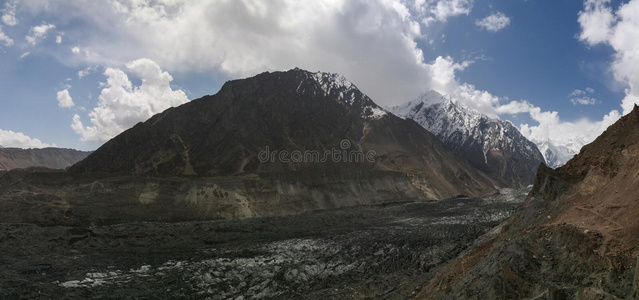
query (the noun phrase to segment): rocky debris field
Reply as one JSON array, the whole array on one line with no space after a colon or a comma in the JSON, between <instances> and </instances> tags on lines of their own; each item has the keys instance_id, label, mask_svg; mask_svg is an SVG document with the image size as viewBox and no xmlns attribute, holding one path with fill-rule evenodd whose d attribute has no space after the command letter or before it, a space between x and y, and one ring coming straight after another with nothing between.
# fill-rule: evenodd
<instances>
[{"instance_id":1,"label":"rocky debris field","mask_svg":"<svg viewBox=\"0 0 639 300\"><path fill-rule=\"evenodd\" d=\"M84 227L42 226L30 224L0 224L0 299L35 298L109 298L128 299L151 298L263 299L276 298L305 299L336 299L369 298L402 299L426 282L439 267L462 252L479 237L509 217L525 197L523 191L506 191L501 195L481 199L463 197L437 202L406 203L311 212L292 216L223 221L172 223L137 222L107 226Z\"/></svg>"}]
</instances>

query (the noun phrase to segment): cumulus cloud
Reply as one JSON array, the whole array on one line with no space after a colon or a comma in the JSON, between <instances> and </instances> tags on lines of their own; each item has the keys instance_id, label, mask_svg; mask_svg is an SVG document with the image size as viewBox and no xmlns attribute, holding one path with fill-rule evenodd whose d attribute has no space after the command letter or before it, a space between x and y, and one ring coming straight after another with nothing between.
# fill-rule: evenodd
<instances>
[{"instance_id":1,"label":"cumulus cloud","mask_svg":"<svg viewBox=\"0 0 639 300\"><path fill-rule=\"evenodd\" d=\"M68 89L63 89L65 90L59 91L57 92L57 96L58 106L61 107L67 108L75 106L74 105L74 103L68 91Z\"/></svg>"},{"instance_id":2,"label":"cumulus cloud","mask_svg":"<svg viewBox=\"0 0 639 300\"><path fill-rule=\"evenodd\" d=\"M40 25L31 27L29 34L25 38L25 39L29 45L34 46L41 41L46 37L49 31L55 28L55 25L45 23L45 24Z\"/></svg>"},{"instance_id":3,"label":"cumulus cloud","mask_svg":"<svg viewBox=\"0 0 639 300\"><path fill-rule=\"evenodd\" d=\"M61 44L62 42L62 35L58 35L57 37L56 35L56 42L57 44Z\"/></svg>"},{"instance_id":4,"label":"cumulus cloud","mask_svg":"<svg viewBox=\"0 0 639 300\"><path fill-rule=\"evenodd\" d=\"M20 132L15 132L13 131L0 129L0 145L4 147L29 148L39 148L54 147L56 146L45 143L38 139L30 137Z\"/></svg>"},{"instance_id":5,"label":"cumulus cloud","mask_svg":"<svg viewBox=\"0 0 639 300\"><path fill-rule=\"evenodd\" d=\"M427 37L428 26L435 22L444 22L451 17L470 14L473 0L332 0L316 1L274 0L267 3L259 1L194 1L182 0L136 1L114 0L109 2L77 1L61 3L51 1L47 7L31 7L35 12L58 16L57 23L81 20L87 29L105 34L78 35L78 32L65 32L65 40L80 41L78 48L67 57L73 64L115 66L142 57L147 57L171 72L216 72L227 78L247 77L265 71L284 70L298 67L314 71L318 70L341 73L380 104L398 104L418 96L422 92L429 89L431 69L416 42Z\"/></svg>"},{"instance_id":6,"label":"cumulus cloud","mask_svg":"<svg viewBox=\"0 0 639 300\"><path fill-rule=\"evenodd\" d=\"M0 44L1 44L8 47L13 45L14 43L13 39L6 35L3 31L1 25L0 27Z\"/></svg>"},{"instance_id":7,"label":"cumulus cloud","mask_svg":"<svg viewBox=\"0 0 639 300\"><path fill-rule=\"evenodd\" d=\"M477 20L475 24L479 27L488 31L495 32L499 31L506 27L510 24L510 18L501 12L496 13L488 16L483 19Z\"/></svg>"},{"instance_id":8,"label":"cumulus cloud","mask_svg":"<svg viewBox=\"0 0 639 300\"><path fill-rule=\"evenodd\" d=\"M584 5L584 10L580 12L579 21L582 31L579 39L590 45L606 44L612 47L616 53L611 68L616 80L627 86L626 95L622 102L623 113L625 114L631 111L634 105L639 103L639 61L639 43L637 39L637 32L639 32L639 0L632 0L620 6L617 11L613 13L609 0L587 0Z\"/></svg>"},{"instance_id":9,"label":"cumulus cloud","mask_svg":"<svg viewBox=\"0 0 639 300\"><path fill-rule=\"evenodd\" d=\"M428 65L429 76L429 80L428 84L430 88L444 94L454 94L458 88L459 84L456 78L456 72L462 71L472 64L472 61L464 61L460 63L455 62L450 56L442 57L440 56Z\"/></svg>"},{"instance_id":10,"label":"cumulus cloud","mask_svg":"<svg viewBox=\"0 0 639 300\"><path fill-rule=\"evenodd\" d=\"M538 108L533 108L530 112L530 116L540 124L536 126L532 126L525 124L520 127L521 133L527 138L535 142L546 141L550 141L557 146L563 146L570 150L573 154L579 152L582 146L593 141L598 136L621 117L620 113L615 110L604 116L601 121L592 121L584 119L572 122L561 121L557 112L543 112Z\"/></svg>"},{"instance_id":11,"label":"cumulus cloud","mask_svg":"<svg viewBox=\"0 0 639 300\"><path fill-rule=\"evenodd\" d=\"M593 45L599 43L607 41L611 33L611 27L615 19L613 14L611 8L606 5L610 3L610 0L586 0L584 4L584 10L579 13L578 21L581 25L582 31L579 36L580 40L585 41Z\"/></svg>"},{"instance_id":12,"label":"cumulus cloud","mask_svg":"<svg viewBox=\"0 0 639 300\"><path fill-rule=\"evenodd\" d=\"M125 72L116 68L107 68L104 74L107 79L104 87L101 92L97 106L88 114L91 125L87 126L83 125L80 115L75 114L72 121L72 129L81 136L82 141L104 142L115 136L139 122L146 120L155 114L159 113L173 106L177 106L186 103L188 100L185 93L181 90L173 90L169 84L174 78L167 72L162 70L156 63L149 59L139 59L126 64L127 71L140 78L142 82L140 86L134 86Z\"/></svg>"},{"instance_id":13,"label":"cumulus cloud","mask_svg":"<svg viewBox=\"0 0 639 300\"><path fill-rule=\"evenodd\" d=\"M500 98L470 84L460 82L456 75L470 66L473 60L458 61L444 55L428 62L417 42L440 37L441 31L430 36L430 26L455 16L468 15L472 9L473 0L385 0L319 1L275 0L266 4L260 1L230 1L144 0L136 1L114 0L107 2L82 1L64 2L51 2L45 7L32 8L47 13L85 22L84 28L104 34L81 35L76 32L67 32L64 39L80 42L67 54L69 59L86 65L119 66L141 57L147 57L163 68L175 72L218 72L229 78L247 77L265 71L299 68L336 72L345 76L378 103L384 105L396 105L416 98L420 93L433 89L453 96L466 105L491 116L527 113L539 124L522 126L531 137L556 138L561 136L543 134L550 124L560 124L555 127L569 137L571 126L552 112L545 112L526 101L512 101ZM74 116L73 128L86 141L103 141L162 110L148 108L151 97L145 97L141 87L133 87L125 72L136 73L131 69L106 68L107 82L97 105L89 114L90 125L85 126L80 115ZM589 12L606 12L606 2L589 0L592 9L579 15L580 22L607 24L588 17ZM508 25L508 21L496 14L487 31ZM594 42L601 38L601 33L586 33L581 40ZM167 83L163 89L174 92ZM615 115L610 113L607 120L614 119Z\"/></svg>"}]
</instances>

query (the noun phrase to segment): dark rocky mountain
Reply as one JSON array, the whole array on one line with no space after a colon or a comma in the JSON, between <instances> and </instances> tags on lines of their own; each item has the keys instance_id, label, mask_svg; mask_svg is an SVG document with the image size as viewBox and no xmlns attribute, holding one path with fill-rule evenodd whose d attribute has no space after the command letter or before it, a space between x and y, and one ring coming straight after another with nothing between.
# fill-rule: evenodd
<instances>
[{"instance_id":1,"label":"dark rocky mountain","mask_svg":"<svg viewBox=\"0 0 639 300\"><path fill-rule=\"evenodd\" d=\"M76 179L69 198L75 205L74 212L107 222L145 218L178 220L185 219L237 218L295 213L307 210L424 199L443 199L462 194L474 196L494 193L497 186L491 178L462 159L457 158L436 137L413 121L400 118L382 109L343 77L335 74L315 73L296 69L285 72L264 73L251 78L227 82L216 95L204 97L157 115L110 140L84 160L69 168L69 173ZM334 150L349 155L347 162L342 156L335 160L323 153ZM291 154L281 160L280 153Z\"/></svg>"},{"instance_id":2,"label":"dark rocky mountain","mask_svg":"<svg viewBox=\"0 0 639 300\"><path fill-rule=\"evenodd\" d=\"M64 169L80 161L88 156L90 152L81 151L70 149L53 148L33 149L7 148L0 147L0 169L5 171L19 168L40 167L45 167L55 169Z\"/></svg>"},{"instance_id":3,"label":"dark rocky mountain","mask_svg":"<svg viewBox=\"0 0 639 300\"><path fill-rule=\"evenodd\" d=\"M443 269L423 290L417 298L456 299L462 298L497 299L639 299L639 208L637 204L639 191L639 109L636 105L633 111L611 126L593 142L583 147L579 153L565 165L554 170L544 166L539 169L533 189L519 211L499 230L488 236L474 248Z\"/></svg>"},{"instance_id":4,"label":"dark rocky mountain","mask_svg":"<svg viewBox=\"0 0 639 300\"><path fill-rule=\"evenodd\" d=\"M465 107L434 91L431 91L404 105L392 108L391 111L397 114L414 120L419 124L437 136L444 144L469 161L472 165L488 174L502 186L520 188L532 184L539 164L544 162L544 158L535 144L525 138L514 125L507 121L491 118L475 110Z\"/></svg>"}]
</instances>

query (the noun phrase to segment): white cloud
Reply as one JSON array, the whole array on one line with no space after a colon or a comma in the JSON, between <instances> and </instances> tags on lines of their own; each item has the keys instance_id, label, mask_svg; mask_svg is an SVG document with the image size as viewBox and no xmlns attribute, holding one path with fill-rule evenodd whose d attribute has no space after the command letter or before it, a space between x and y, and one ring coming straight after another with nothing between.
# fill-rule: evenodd
<instances>
[{"instance_id":1,"label":"white cloud","mask_svg":"<svg viewBox=\"0 0 639 300\"><path fill-rule=\"evenodd\" d=\"M22 53L19 58L22 59L30 55L30 53L31 52L27 51L23 53Z\"/></svg>"},{"instance_id":2,"label":"white cloud","mask_svg":"<svg viewBox=\"0 0 639 300\"><path fill-rule=\"evenodd\" d=\"M61 107L67 108L75 106L74 105L74 103L67 89L60 91L57 92L57 96L58 106Z\"/></svg>"},{"instance_id":3,"label":"white cloud","mask_svg":"<svg viewBox=\"0 0 639 300\"><path fill-rule=\"evenodd\" d=\"M611 27L615 19L611 9L605 5L610 3L610 0L586 0L584 4L585 8L579 14L578 21L581 25L582 31L579 36L579 39L593 45L599 43L607 41L611 33Z\"/></svg>"},{"instance_id":4,"label":"white cloud","mask_svg":"<svg viewBox=\"0 0 639 300\"><path fill-rule=\"evenodd\" d=\"M422 7L421 11L427 11L431 14L424 17L424 23L429 24L435 21L444 22L449 18L460 15L468 15L472 8L473 0L442 0L440 1L415 1L415 3L419 3ZM424 8L425 5L428 8Z\"/></svg>"},{"instance_id":5,"label":"white cloud","mask_svg":"<svg viewBox=\"0 0 639 300\"><path fill-rule=\"evenodd\" d=\"M464 104L469 107L476 109L481 112L491 117L497 117L499 113L500 102L499 98L486 91L475 89L477 88L473 85L465 83L459 86L454 92L453 94L455 98L460 100Z\"/></svg>"},{"instance_id":6,"label":"white cloud","mask_svg":"<svg viewBox=\"0 0 639 300\"><path fill-rule=\"evenodd\" d=\"M18 2L18 0L12 0L6 2L4 7L2 10L2 22L8 26L14 26L18 24L18 21L15 16L16 9Z\"/></svg>"},{"instance_id":7,"label":"white cloud","mask_svg":"<svg viewBox=\"0 0 639 300\"><path fill-rule=\"evenodd\" d=\"M520 101L511 101L505 104L496 107L496 113L500 115L516 115L522 113L528 113L536 107L524 99Z\"/></svg>"},{"instance_id":8,"label":"white cloud","mask_svg":"<svg viewBox=\"0 0 639 300\"><path fill-rule=\"evenodd\" d=\"M51 2L45 7L29 7L36 13L44 14L57 23L81 20L85 23L80 31L65 32L65 39L82 42L78 49L68 54L82 54L77 56L61 54L61 59L73 65L121 66L126 62L145 56L172 72L216 72L227 78L248 77L264 71L284 70L298 67L313 71L320 70L341 73L381 104L396 104L415 97L429 88L430 67L417 43L421 39L425 38L429 23L442 22L454 16L470 14L473 0L330 0L316 1L276 0L267 2L250 0L240 1L194 1L182 0L136 1L114 0L107 2L81 1L63 2Z\"/></svg>"},{"instance_id":9,"label":"white cloud","mask_svg":"<svg viewBox=\"0 0 639 300\"><path fill-rule=\"evenodd\" d=\"M137 87L133 85L124 71L113 68L107 68L104 74L108 79L100 94L98 105L89 114L91 126L84 126L79 114L74 115L72 123L72 129L81 136L81 141L91 141L104 142L139 122L146 120L155 114L159 113L173 106L177 106L186 103L188 99L182 90L173 90L170 85L172 78L170 74L164 71L154 62L148 59L139 59L126 64L127 70L142 80L142 84Z\"/></svg>"},{"instance_id":10,"label":"white cloud","mask_svg":"<svg viewBox=\"0 0 639 300\"><path fill-rule=\"evenodd\" d=\"M568 96L570 100L570 102L574 105L595 105L597 101L596 98L592 97L593 92L594 94L594 89L590 88L591 87L587 87L583 90L577 89L571 92Z\"/></svg>"},{"instance_id":11,"label":"white cloud","mask_svg":"<svg viewBox=\"0 0 639 300\"><path fill-rule=\"evenodd\" d=\"M557 112L542 112L539 108L535 108L530 111L530 116L540 124L536 126L532 126L525 124L520 127L521 133L527 138L534 141L551 141L554 145L567 147L574 153L578 152L582 146L593 141L598 136L621 117L620 113L615 110L604 116L601 121L592 121L584 119L573 122L569 122L561 121Z\"/></svg>"},{"instance_id":12,"label":"white cloud","mask_svg":"<svg viewBox=\"0 0 639 300\"><path fill-rule=\"evenodd\" d=\"M613 16L609 0L589 0L585 2L585 9L580 13L579 20L582 30L579 38L590 45L605 44L610 45L616 52L611 68L616 80L627 86L626 95L622 102L623 114L630 112L635 104L639 104L639 67L639 39L636 38L639 31L639 0L632 0L620 6Z\"/></svg>"},{"instance_id":13,"label":"white cloud","mask_svg":"<svg viewBox=\"0 0 639 300\"><path fill-rule=\"evenodd\" d=\"M481 20L477 20L475 24L479 27L484 29L488 31L495 32L499 31L506 27L510 24L510 18L501 12L496 13L488 16Z\"/></svg>"},{"instance_id":14,"label":"white cloud","mask_svg":"<svg viewBox=\"0 0 639 300\"><path fill-rule=\"evenodd\" d=\"M25 37L25 41L32 46L34 46L39 42L46 38L48 32L56 27L55 26L55 25L45 23L41 25L32 27L31 28L28 36Z\"/></svg>"},{"instance_id":15,"label":"white cloud","mask_svg":"<svg viewBox=\"0 0 639 300\"><path fill-rule=\"evenodd\" d=\"M4 23L9 26L13 26L17 25L17 21L14 15L7 14L3 14L5 15L2 15L2 19L3 23Z\"/></svg>"},{"instance_id":16,"label":"white cloud","mask_svg":"<svg viewBox=\"0 0 639 300\"><path fill-rule=\"evenodd\" d=\"M62 42L62 37L63 36L60 35L56 36L56 42L57 44L61 44Z\"/></svg>"},{"instance_id":17,"label":"white cloud","mask_svg":"<svg viewBox=\"0 0 639 300\"><path fill-rule=\"evenodd\" d=\"M15 132L13 131L0 129L0 144L4 147L29 148L39 148L54 147L56 146L44 143L40 140L35 138L32 138L20 132Z\"/></svg>"},{"instance_id":18,"label":"white cloud","mask_svg":"<svg viewBox=\"0 0 639 300\"><path fill-rule=\"evenodd\" d=\"M93 72L98 68L94 66L92 67L87 67L79 71L78 72L78 79L81 79L86 76L92 73Z\"/></svg>"},{"instance_id":19,"label":"white cloud","mask_svg":"<svg viewBox=\"0 0 639 300\"><path fill-rule=\"evenodd\" d=\"M596 100L597 99L586 96L582 97L572 98L570 98L570 102L574 105L594 105L596 104Z\"/></svg>"},{"instance_id":20,"label":"white cloud","mask_svg":"<svg viewBox=\"0 0 639 300\"><path fill-rule=\"evenodd\" d=\"M561 139L570 136L574 127L551 112L545 112L526 101L513 101L502 99L470 84L460 82L455 75L472 65L472 60L458 61L443 55L428 63L417 42L440 36L445 39L441 32L430 37L430 25L455 16L470 14L473 0L388 0L314 1L274 0L266 3L259 1L195 1L179 0L135 1L115 0L108 2L76 1L62 3L50 2L43 13L57 14L59 18L75 18L84 22L86 31L104 33L97 35L66 31L65 38L71 41L82 41L82 45L72 48L66 59L86 65L120 66L139 57L147 57L171 72L218 72L229 78L250 76L265 71L299 68L336 72L345 76L378 103L384 105L395 105L417 97L419 93L432 89L452 95L466 105L493 117L527 113L539 124L522 126L531 137ZM160 110L149 108L153 97L147 97L142 87L133 87L124 71L109 67L105 72L107 82L97 106L89 114L91 125L83 125L81 115L75 115L72 127L86 141L102 141L170 106L165 103ZM495 14L484 27L488 30L498 30L508 25L509 19L504 14ZM596 130L608 123L582 120L579 125ZM586 34L581 40L596 40L597 34ZM555 126L557 133L544 134L551 124ZM581 13L580 20L593 20ZM162 89L173 92L168 83ZM614 119L615 114L609 114L608 120ZM185 96L180 100L177 104L187 101ZM581 142L592 136L588 135Z\"/></svg>"},{"instance_id":21,"label":"white cloud","mask_svg":"<svg viewBox=\"0 0 639 300\"><path fill-rule=\"evenodd\" d=\"M13 39L6 35L3 31L1 25L0 27L0 44L1 44L8 47L12 46L14 43Z\"/></svg>"},{"instance_id":22,"label":"white cloud","mask_svg":"<svg viewBox=\"0 0 639 300\"><path fill-rule=\"evenodd\" d=\"M454 94L459 85L455 76L456 71L462 71L472 64L472 61L465 61L461 63L457 63L450 57L443 57L439 56L432 63L427 66L429 72L428 76L429 80L428 85L431 89L435 90L443 94Z\"/></svg>"}]
</instances>

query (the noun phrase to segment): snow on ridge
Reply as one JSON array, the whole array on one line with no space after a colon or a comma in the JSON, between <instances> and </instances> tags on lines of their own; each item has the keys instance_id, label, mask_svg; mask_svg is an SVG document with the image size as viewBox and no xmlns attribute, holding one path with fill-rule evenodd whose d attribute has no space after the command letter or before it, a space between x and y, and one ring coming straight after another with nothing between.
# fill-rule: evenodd
<instances>
[{"instance_id":1,"label":"snow on ridge","mask_svg":"<svg viewBox=\"0 0 639 300\"><path fill-rule=\"evenodd\" d=\"M448 96L443 96L435 91L431 91L422 95L415 100L403 105L390 108L391 112L412 119L426 129L434 134L450 147L456 150L465 150L478 147L483 152L484 162L488 164L487 156L490 151L497 149L503 151L520 153L530 159L544 159L534 143L525 138L512 123L484 115L477 110L466 106Z\"/></svg>"},{"instance_id":2,"label":"snow on ridge","mask_svg":"<svg viewBox=\"0 0 639 300\"><path fill-rule=\"evenodd\" d=\"M577 142L568 143L560 145L557 145L552 142L548 140L532 140L538 147L540 151L544 157L547 165L552 168L556 168L564 165L568 161L574 157L574 155L578 154L581 148Z\"/></svg>"},{"instance_id":3,"label":"snow on ridge","mask_svg":"<svg viewBox=\"0 0 639 300\"><path fill-rule=\"evenodd\" d=\"M326 94L330 94L331 90L344 89L348 91L356 87L343 76L336 73L317 72L315 73L311 73L311 77L319 84Z\"/></svg>"},{"instance_id":4,"label":"snow on ridge","mask_svg":"<svg viewBox=\"0 0 639 300\"><path fill-rule=\"evenodd\" d=\"M362 118L378 120L389 114L389 112L377 105L365 95L358 90L356 86L341 75L336 73L320 72L319 71L314 73L309 72L311 78L318 83L325 95L329 95L335 93L337 94L338 100L352 106L358 101L362 103Z\"/></svg>"},{"instance_id":5,"label":"snow on ridge","mask_svg":"<svg viewBox=\"0 0 639 300\"><path fill-rule=\"evenodd\" d=\"M374 107L371 106L370 109L372 113L368 118L375 119L380 119L388 114L389 112L382 108L378 106ZM364 116L365 118L367 117L365 116Z\"/></svg>"}]
</instances>

